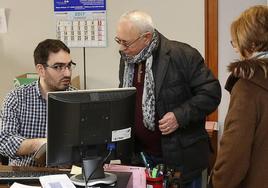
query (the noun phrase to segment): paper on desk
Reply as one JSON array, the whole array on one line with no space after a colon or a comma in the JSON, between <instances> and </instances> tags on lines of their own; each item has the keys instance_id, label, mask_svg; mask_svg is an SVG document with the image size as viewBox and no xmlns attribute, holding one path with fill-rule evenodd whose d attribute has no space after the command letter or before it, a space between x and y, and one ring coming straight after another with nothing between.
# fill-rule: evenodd
<instances>
[{"instance_id":1,"label":"paper on desk","mask_svg":"<svg viewBox=\"0 0 268 188\"><path fill-rule=\"evenodd\" d=\"M73 164L71 170L70 174L76 175L81 174L82 174L82 168L78 166L74 165ZM117 160L110 160L110 164L117 164L117 165L121 164L121 160L119 159Z\"/></svg>"},{"instance_id":2,"label":"paper on desk","mask_svg":"<svg viewBox=\"0 0 268 188\"><path fill-rule=\"evenodd\" d=\"M72 165L71 171L70 174L75 174L73 175L82 174L82 168L75 165Z\"/></svg>"},{"instance_id":3,"label":"paper on desk","mask_svg":"<svg viewBox=\"0 0 268 188\"><path fill-rule=\"evenodd\" d=\"M39 177L40 182L42 186L42 188L76 188L69 178L66 174L60 174L56 175L51 175L43 176Z\"/></svg>"},{"instance_id":4,"label":"paper on desk","mask_svg":"<svg viewBox=\"0 0 268 188\"><path fill-rule=\"evenodd\" d=\"M10 188L42 188L39 186L31 186L22 184L15 182L15 184L14 182Z\"/></svg>"},{"instance_id":5,"label":"paper on desk","mask_svg":"<svg viewBox=\"0 0 268 188\"><path fill-rule=\"evenodd\" d=\"M219 130L218 125L219 124L215 121L206 121L205 128L208 130L213 130L211 131L215 130Z\"/></svg>"},{"instance_id":6,"label":"paper on desk","mask_svg":"<svg viewBox=\"0 0 268 188\"><path fill-rule=\"evenodd\" d=\"M128 183L127 188L142 188L146 187L146 183L145 168L143 167L130 166L120 165L107 164L104 166L104 170L106 171L123 172L131 172L132 174Z\"/></svg>"}]
</instances>

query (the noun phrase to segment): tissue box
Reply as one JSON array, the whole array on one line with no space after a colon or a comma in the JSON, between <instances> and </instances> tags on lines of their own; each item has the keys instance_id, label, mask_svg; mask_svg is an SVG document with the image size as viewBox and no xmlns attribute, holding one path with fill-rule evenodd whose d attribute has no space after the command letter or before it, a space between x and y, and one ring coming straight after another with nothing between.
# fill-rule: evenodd
<instances>
[{"instance_id":1,"label":"tissue box","mask_svg":"<svg viewBox=\"0 0 268 188\"><path fill-rule=\"evenodd\" d=\"M14 79L14 85L15 87L19 87L19 86L28 84L39 79L39 75L36 73L27 73L20 75L15 78ZM71 81L71 85L78 89L80 89L80 76L78 75L79 76L75 76Z\"/></svg>"},{"instance_id":2,"label":"tissue box","mask_svg":"<svg viewBox=\"0 0 268 188\"><path fill-rule=\"evenodd\" d=\"M37 73L27 73L23 74L15 77L13 83L14 81L14 86L17 87L22 86L20 85L25 85L37 80L39 77Z\"/></svg>"}]
</instances>

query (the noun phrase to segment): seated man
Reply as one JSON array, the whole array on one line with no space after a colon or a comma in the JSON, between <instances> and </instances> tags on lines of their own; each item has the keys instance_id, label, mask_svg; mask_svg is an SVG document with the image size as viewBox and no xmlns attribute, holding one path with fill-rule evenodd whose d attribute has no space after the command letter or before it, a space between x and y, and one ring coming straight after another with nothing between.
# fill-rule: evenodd
<instances>
[{"instance_id":1,"label":"seated man","mask_svg":"<svg viewBox=\"0 0 268 188\"><path fill-rule=\"evenodd\" d=\"M48 39L39 43L34 52L34 57L35 67L39 76L39 80L28 85L24 85L10 92L5 99L1 113L2 123L0 130L0 154L9 157L9 165L24 166L36 166L38 165L33 158L33 154L46 142L46 106L47 92L69 90L73 90L74 88L70 86L72 70L76 64L72 62L70 54L70 49L62 42L58 40Z\"/></svg>"}]
</instances>

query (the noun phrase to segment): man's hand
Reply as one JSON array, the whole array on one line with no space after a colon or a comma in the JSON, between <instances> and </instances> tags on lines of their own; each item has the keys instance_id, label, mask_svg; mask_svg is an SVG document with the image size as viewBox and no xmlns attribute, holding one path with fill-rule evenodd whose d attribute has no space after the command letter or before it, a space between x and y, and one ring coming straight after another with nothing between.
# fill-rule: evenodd
<instances>
[{"instance_id":1,"label":"man's hand","mask_svg":"<svg viewBox=\"0 0 268 188\"><path fill-rule=\"evenodd\" d=\"M28 155L33 153L37 151L43 144L47 142L47 139L45 138L37 138L35 139L25 139L20 146L20 147L16 154L19 155Z\"/></svg>"},{"instance_id":2,"label":"man's hand","mask_svg":"<svg viewBox=\"0 0 268 188\"><path fill-rule=\"evenodd\" d=\"M179 126L179 125L173 112L169 112L165 114L161 120L159 120L159 128L163 135L166 135L171 133L175 131Z\"/></svg>"}]
</instances>

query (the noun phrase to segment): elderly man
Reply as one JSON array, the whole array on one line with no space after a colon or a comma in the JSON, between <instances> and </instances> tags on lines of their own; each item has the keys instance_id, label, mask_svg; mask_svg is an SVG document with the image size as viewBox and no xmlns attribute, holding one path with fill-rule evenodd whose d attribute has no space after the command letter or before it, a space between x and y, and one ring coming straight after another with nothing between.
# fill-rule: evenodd
<instances>
[{"instance_id":1,"label":"elderly man","mask_svg":"<svg viewBox=\"0 0 268 188\"><path fill-rule=\"evenodd\" d=\"M198 51L192 47L184 43L169 40L166 38L154 28L151 16L144 12L140 11L131 11L122 15L119 20L117 27L117 33L115 39L120 46L120 54L121 54L119 75L120 83L120 87L126 87L133 86L137 88L135 127L135 151L144 153L151 166L164 162L171 169L182 173L181 179L185 187L201 187L201 172L208 167L209 143L209 139L205 129L205 124L206 116L215 110L220 102L221 96L221 91L219 83L212 73L206 66L202 57Z\"/></svg>"}]
</instances>

